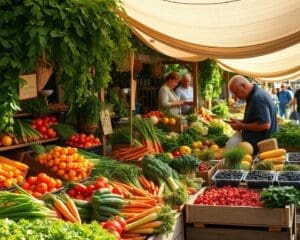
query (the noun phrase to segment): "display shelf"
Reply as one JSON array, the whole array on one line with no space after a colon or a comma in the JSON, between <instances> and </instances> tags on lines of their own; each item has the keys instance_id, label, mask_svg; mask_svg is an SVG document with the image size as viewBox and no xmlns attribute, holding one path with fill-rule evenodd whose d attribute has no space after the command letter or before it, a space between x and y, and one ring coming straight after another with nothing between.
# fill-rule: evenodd
<instances>
[{"instance_id":1,"label":"display shelf","mask_svg":"<svg viewBox=\"0 0 300 240\"><path fill-rule=\"evenodd\" d=\"M24 112L20 112L18 113L17 113L13 116L16 117L28 117L33 115L30 113Z\"/></svg>"},{"instance_id":2,"label":"display shelf","mask_svg":"<svg viewBox=\"0 0 300 240\"><path fill-rule=\"evenodd\" d=\"M12 150L21 148L30 146L34 144L41 144L53 142L57 141L59 138L57 137L55 138L47 139L35 141L19 144L9 146L5 147L0 147L0 152Z\"/></svg>"}]
</instances>

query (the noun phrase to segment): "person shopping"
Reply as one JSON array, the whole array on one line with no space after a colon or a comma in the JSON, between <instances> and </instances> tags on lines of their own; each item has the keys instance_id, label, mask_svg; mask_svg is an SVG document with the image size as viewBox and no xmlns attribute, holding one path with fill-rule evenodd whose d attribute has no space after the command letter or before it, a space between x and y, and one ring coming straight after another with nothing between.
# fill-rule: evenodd
<instances>
[{"instance_id":1,"label":"person shopping","mask_svg":"<svg viewBox=\"0 0 300 240\"><path fill-rule=\"evenodd\" d=\"M254 153L256 154L258 150L257 145L258 142L263 140L269 138L271 134L277 131L277 111L276 106L272 100L272 98L268 92L254 84L250 83L246 78L240 75L237 75L230 79L229 84L229 88L232 93L238 98L246 101L246 106L243 120L238 120L234 119L229 123L233 129L237 131L241 131L242 140L251 143L254 149Z\"/></svg>"},{"instance_id":2,"label":"person shopping","mask_svg":"<svg viewBox=\"0 0 300 240\"><path fill-rule=\"evenodd\" d=\"M184 114L189 114L191 110L193 101L193 87L190 86L191 80L191 75L187 73L182 76L181 85L178 87L177 87L175 91L177 95L180 99L185 101L185 104L181 106L181 113Z\"/></svg>"},{"instance_id":3,"label":"person shopping","mask_svg":"<svg viewBox=\"0 0 300 240\"><path fill-rule=\"evenodd\" d=\"M176 115L180 115L181 113L181 106L184 105L185 101L179 99L174 90L175 88L178 84L180 80L180 78L178 74L174 72L171 72L171 73L167 75L165 83L160 87L158 94L158 104L159 110L163 112L163 111L168 110L173 114Z\"/></svg>"}]
</instances>

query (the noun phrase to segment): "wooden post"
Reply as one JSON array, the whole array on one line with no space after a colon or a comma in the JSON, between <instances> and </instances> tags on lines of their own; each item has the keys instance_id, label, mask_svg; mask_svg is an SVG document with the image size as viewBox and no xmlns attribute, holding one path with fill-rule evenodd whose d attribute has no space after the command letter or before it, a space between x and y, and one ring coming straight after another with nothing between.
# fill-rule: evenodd
<instances>
[{"instance_id":1,"label":"wooden post","mask_svg":"<svg viewBox=\"0 0 300 240\"><path fill-rule=\"evenodd\" d=\"M102 155L105 156L106 156L107 152L107 136L103 134L103 131L101 135L102 149ZM101 89L99 93L98 92L98 97L100 101L100 102L104 103L105 101L105 93L104 89Z\"/></svg>"},{"instance_id":2,"label":"wooden post","mask_svg":"<svg viewBox=\"0 0 300 240\"><path fill-rule=\"evenodd\" d=\"M230 81L229 76L229 72L227 71L225 71L224 75L225 79L226 91L226 101L228 105L229 103L230 94L229 85L229 79Z\"/></svg>"},{"instance_id":3,"label":"wooden post","mask_svg":"<svg viewBox=\"0 0 300 240\"><path fill-rule=\"evenodd\" d=\"M193 112L196 113L198 112L198 62L194 62L192 65L193 84Z\"/></svg>"}]
</instances>

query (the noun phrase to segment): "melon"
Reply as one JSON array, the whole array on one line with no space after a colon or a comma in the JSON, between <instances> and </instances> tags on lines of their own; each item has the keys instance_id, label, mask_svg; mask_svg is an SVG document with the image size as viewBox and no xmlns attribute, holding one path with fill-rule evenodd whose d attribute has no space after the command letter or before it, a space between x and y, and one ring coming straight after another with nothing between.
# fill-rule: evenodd
<instances>
[{"instance_id":1,"label":"melon","mask_svg":"<svg viewBox=\"0 0 300 240\"><path fill-rule=\"evenodd\" d=\"M237 147L242 150L247 154L252 155L254 151L253 147L249 142L243 141L244 142L240 142Z\"/></svg>"}]
</instances>

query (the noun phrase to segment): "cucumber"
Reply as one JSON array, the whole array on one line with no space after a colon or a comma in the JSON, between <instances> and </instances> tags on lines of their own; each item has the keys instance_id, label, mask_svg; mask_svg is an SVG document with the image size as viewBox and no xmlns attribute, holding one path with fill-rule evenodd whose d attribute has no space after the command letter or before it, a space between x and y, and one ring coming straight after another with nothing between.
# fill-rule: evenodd
<instances>
[{"instance_id":1,"label":"cucumber","mask_svg":"<svg viewBox=\"0 0 300 240\"><path fill-rule=\"evenodd\" d=\"M123 197L117 194L109 193L111 194L104 194L100 196L101 199L106 198L114 198L123 199Z\"/></svg>"},{"instance_id":2,"label":"cucumber","mask_svg":"<svg viewBox=\"0 0 300 240\"><path fill-rule=\"evenodd\" d=\"M110 189L108 188L102 188L97 190L96 190L93 195L94 196L100 196L104 194L112 193Z\"/></svg>"},{"instance_id":3,"label":"cucumber","mask_svg":"<svg viewBox=\"0 0 300 240\"><path fill-rule=\"evenodd\" d=\"M97 209L97 213L98 211L99 215L110 216L115 216L120 214L120 212L116 209L111 207L105 206L98 206Z\"/></svg>"},{"instance_id":4,"label":"cucumber","mask_svg":"<svg viewBox=\"0 0 300 240\"><path fill-rule=\"evenodd\" d=\"M86 208L90 208L91 206L91 202L83 200L76 199L72 199L77 207Z\"/></svg>"},{"instance_id":5,"label":"cucumber","mask_svg":"<svg viewBox=\"0 0 300 240\"><path fill-rule=\"evenodd\" d=\"M107 206L117 208L122 208L126 202L124 200L116 198L103 198L105 199L101 199L98 201L97 202L99 206Z\"/></svg>"}]
</instances>

